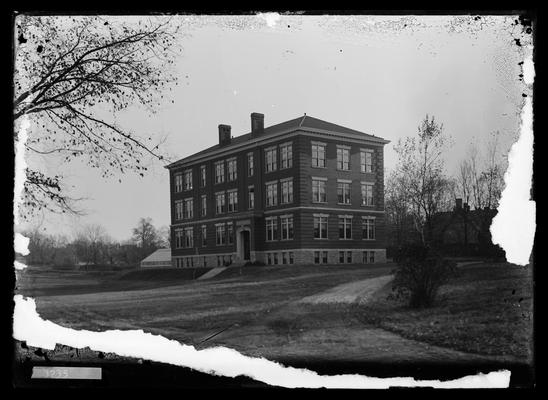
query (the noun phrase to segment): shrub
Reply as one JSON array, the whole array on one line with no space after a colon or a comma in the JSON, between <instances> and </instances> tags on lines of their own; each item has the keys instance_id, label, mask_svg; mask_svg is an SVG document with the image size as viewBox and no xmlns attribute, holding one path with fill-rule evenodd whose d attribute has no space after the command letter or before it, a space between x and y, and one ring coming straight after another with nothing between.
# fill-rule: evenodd
<instances>
[{"instance_id":1,"label":"shrub","mask_svg":"<svg viewBox=\"0 0 548 400\"><path fill-rule=\"evenodd\" d=\"M408 245L400 249L397 258L398 266L396 270L392 288L396 293L397 298L408 300L410 308L422 308L432 306L436 299L440 287L448 282L456 273L456 264L449 260L445 259L438 254L427 247L419 244Z\"/></svg>"},{"instance_id":2,"label":"shrub","mask_svg":"<svg viewBox=\"0 0 548 400\"><path fill-rule=\"evenodd\" d=\"M246 266L265 266L266 264L264 262L260 261L248 261L243 265Z\"/></svg>"}]
</instances>

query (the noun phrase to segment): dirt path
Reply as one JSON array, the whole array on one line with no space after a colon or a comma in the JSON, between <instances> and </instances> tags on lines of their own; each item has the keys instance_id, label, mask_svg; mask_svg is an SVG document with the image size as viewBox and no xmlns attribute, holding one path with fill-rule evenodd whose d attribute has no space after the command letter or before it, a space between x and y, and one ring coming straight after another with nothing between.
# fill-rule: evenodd
<instances>
[{"instance_id":1,"label":"dirt path","mask_svg":"<svg viewBox=\"0 0 548 400\"><path fill-rule=\"evenodd\" d=\"M319 294L308 296L300 300L300 302L315 304L324 303L350 303L358 301L362 303L366 301L377 291L393 279L392 274L380 277L367 279L340 285Z\"/></svg>"}]
</instances>

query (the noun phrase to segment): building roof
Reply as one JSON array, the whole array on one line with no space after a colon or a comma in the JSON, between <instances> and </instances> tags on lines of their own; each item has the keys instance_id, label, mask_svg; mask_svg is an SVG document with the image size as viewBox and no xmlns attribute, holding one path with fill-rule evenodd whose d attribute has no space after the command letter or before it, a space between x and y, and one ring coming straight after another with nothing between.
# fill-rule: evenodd
<instances>
[{"instance_id":1,"label":"building roof","mask_svg":"<svg viewBox=\"0 0 548 400\"><path fill-rule=\"evenodd\" d=\"M222 146L217 144L201 151L181 159L166 166L166 168L170 168L202 156L219 149L231 149L246 142L259 137L265 137L273 135L277 133L292 131L300 129L318 130L342 133L346 134L357 135L365 139L384 144L389 143L389 141L374 135L368 134L352 129L312 117L305 115L269 127L265 127L263 133L257 136L253 137L248 133L238 136L232 138L230 144Z\"/></svg>"},{"instance_id":2,"label":"building roof","mask_svg":"<svg viewBox=\"0 0 548 400\"><path fill-rule=\"evenodd\" d=\"M153 253L141 261L141 263L158 262L163 262L170 263L171 261L171 249L163 249L163 248L157 250Z\"/></svg>"}]
</instances>

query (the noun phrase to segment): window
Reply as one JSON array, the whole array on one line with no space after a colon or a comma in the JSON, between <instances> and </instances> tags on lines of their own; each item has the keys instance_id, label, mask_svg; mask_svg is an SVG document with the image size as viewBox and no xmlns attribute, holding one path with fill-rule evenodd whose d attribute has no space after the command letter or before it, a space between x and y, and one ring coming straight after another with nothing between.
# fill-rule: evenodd
<instances>
[{"instance_id":1,"label":"window","mask_svg":"<svg viewBox=\"0 0 548 400\"><path fill-rule=\"evenodd\" d=\"M266 241L273 241L277 239L277 218L273 217L274 218L267 218L266 221Z\"/></svg>"},{"instance_id":2,"label":"window","mask_svg":"<svg viewBox=\"0 0 548 400\"><path fill-rule=\"evenodd\" d=\"M175 185L175 192L181 192L183 187L183 177L182 173L178 173L174 175Z\"/></svg>"},{"instance_id":3,"label":"window","mask_svg":"<svg viewBox=\"0 0 548 400\"><path fill-rule=\"evenodd\" d=\"M287 253L289 254L289 264L294 264L294 253L292 252Z\"/></svg>"},{"instance_id":4,"label":"window","mask_svg":"<svg viewBox=\"0 0 548 400\"><path fill-rule=\"evenodd\" d=\"M362 258L363 263L374 263L375 261L375 252L373 251L364 251L363 254L363 260Z\"/></svg>"},{"instance_id":5,"label":"window","mask_svg":"<svg viewBox=\"0 0 548 400\"><path fill-rule=\"evenodd\" d=\"M206 166L204 165L203 164L200 168L200 183L202 187L205 187L206 185Z\"/></svg>"},{"instance_id":6,"label":"window","mask_svg":"<svg viewBox=\"0 0 548 400\"><path fill-rule=\"evenodd\" d=\"M201 233L202 245L203 247L207 246L207 227L206 225L202 225L201 229ZM205 256L204 258L204 265L205 263Z\"/></svg>"},{"instance_id":7,"label":"window","mask_svg":"<svg viewBox=\"0 0 548 400\"><path fill-rule=\"evenodd\" d=\"M361 189L362 205L367 206L372 206L373 204L373 184L363 183L361 185Z\"/></svg>"},{"instance_id":8,"label":"window","mask_svg":"<svg viewBox=\"0 0 548 400\"><path fill-rule=\"evenodd\" d=\"M217 264L218 268L220 266L222 266L222 260L221 256L217 256Z\"/></svg>"},{"instance_id":9,"label":"window","mask_svg":"<svg viewBox=\"0 0 548 400\"><path fill-rule=\"evenodd\" d=\"M251 186L249 187L248 188L248 208L250 209L254 209L254 188L255 187Z\"/></svg>"},{"instance_id":10,"label":"window","mask_svg":"<svg viewBox=\"0 0 548 400\"><path fill-rule=\"evenodd\" d=\"M193 188L192 181L192 170L188 170L184 172L184 190L190 190Z\"/></svg>"},{"instance_id":11,"label":"window","mask_svg":"<svg viewBox=\"0 0 548 400\"><path fill-rule=\"evenodd\" d=\"M217 246L226 244L225 243L225 225L223 224L220 224L216 225L216 244Z\"/></svg>"},{"instance_id":12,"label":"window","mask_svg":"<svg viewBox=\"0 0 548 400\"><path fill-rule=\"evenodd\" d=\"M350 150L347 148L338 147L337 150L337 169L342 170L349 170L350 168Z\"/></svg>"},{"instance_id":13,"label":"window","mask_svg":"<svg viewBox=\"0 0 548 400\"><path fill-rule=\"evenodd\" d=\"M347 251L346 256L346 262L349 264L353 263L352 262L352 253L351 251Z\"/></svg>"},{"instance_id":14,"label":"window","mask_svg":"<svg viewBox=\"0 0 548 400\"><path fill-rule=\"evenodd\" d=\"M285 216L281 217L281 226L282 240L288 240L293 239L294 235L293 222L293 217L291 216Z\"/></svg>"},{"instance_id":15,"label":"window","mask_svg":"<svg viewBox=\"0 0 548 400\"><path fill-rule=\"evenodd\" d=\"M266 167L266 172L271 172L277 170L277 153L276 148L272 148L270 149L266 149L265 151Z\"/></svg>"},{"instance_id":16,"label":"window","mask_svg":"<svg viewBox=\"0 0 548 400\"><path fill-rule=\"evenodd\" d=\"M175 242L176 248L181 248L183 247L184 239L183 241L184 235L184 231L182 230L177 230L175 233Z\"/></svg>"},{"instance_id":17,"label":"window","mask_svg":"<svg viewBox=\"0 0 548 400\"><path fill-rule=\"evenodd\" d=\"M238 201L238 194L237 190L232 190L234 191L228 191L228 212L233 212L237 211Z\"/></svg>"},{"instance_id":18,"label":"window","mask_svg":"<svg viewBox=\"0 0 548 400\"><path fill-rule=\"evenodd\" d=\"M193 199L191 198L189 198L184 200L184 217L188 219L194 218L193 217Z\"/></svg>"},{"instance_id":19,"label":"window","mask_svg":"<svg viewBox=\"0 0 548 400\"><path fill-rule=\"evenodd\" d=\"M224 182L225 178L224 167L224 161L220 161L215 163L215 183L220 183Z\"/></svg>"},{"instance_id":20,"label":"window","mask_svg":"<svg viewBox=\"0 0 548 400\"><path fill-rule=\"evenodd\" d=\"M175 202L175 211L176 219L179 220L183 219L183 214L184 216L183 209L183 202L182 200L178 200L176 201Z\"/></svg>"},{"instance_id":21,"label":"window","mask_svg":"<svg viewBox=\"0 0 548 400\"><path fill-rule=\"evenodd\" d=\"M267 263L268 265L272 265L272 255L271 253L267 253Z\"/></svg>"},{"instance_id":22,"label":"window","mask_svg":"<svg viewBox=\"0 0 548 400\"><path fill-rule=\"evenodd\" d=\"M314 238L319 239L327 239L327 226L328 220L327 216L314 216Z\"/></svg>"},{"instance_id":23,"label":"window","mask_svg":"<svg viewBox=\"0 0 548 400\"><path fill-rule=\"evenodd\" d=\"M247 156L247 163L248 177L250 177L254 175L254 158L253 153L248 153Z\"/></svg>"},{"instance_id":24,"label":"window","mask_svg":"<svg viewBox=\"0 0 548 400\"><path fill-rule=\"evenodd\" d=\"M346 182L338 181L337 185L337 189L338 203L341 204L351 204L351 184L350 182Z\"/></svg>"},{"instance_id":25,"label":"window","mask_svg":"<svg viewBox=\"0 0 548 400\"><path fill-rule=\"evenodd\" d=\"M201 198L201 214L202 216L206 216L207 214L207 195L202 195Z\"/></svg>"},{"instance_id":26,"label":"window","mask_svg":"<svg viewBox=\"0 0 548 400\"><path fill-rule=\"evenodd\" d=\"M369 150L361 150L360 153L360 169L362 173L371 173L373 165L372 164L372 160L373 152Z\"/></svg>"},{"instance_id":27,"label":"window","mask_svg":"<svg viewBox=\"0 0 548 400\"><path fill-rule=\"evenodd\" d=\"M229 244L233 244L234 242L234 232L233 225L232 223L228 223L227 226L227 243Z\"/></svg>"},{"instance_id":28,"label":"window","mask_svg":"<svg viewBox=\"0 0 548 400\"><path fill-rule=\"evenodd\" d=\"M325 144L312 143L312 167L318 167L323 168L327 165L325 163L326 155L326 148Z\"/></svg>"},{"instance_id":29,"label":"window","mask_svg":"<svg viewBox=\"0 0 548 400\"><path fill-rule=\"evenodd\" d=\"M292 144L290 143L288 144L280 145L281 164L281 168L291 168L292 166Z\"/></svg>"},{"instance_id":30,"label":"window","mask_svg":"<svg viewBox=\"0 0 548 400\"><path fill-rule=\"evenodd\" d=\"M273 182L271 183L267 183L266 186L266 194L267 206L273 206L277 205L277 182Z\"/></svg>"},{"instance_id":31,"label":"window","mask_svg":"<svg viewBox=\"0 0 548 400\"><path fill-rule=\"evenodd\" d=\"M363 218L362 222L363 238L364 239L371 240L375 239L375 219L373 218Z\"/></svg>"},{"instance_id":32,"label":"window","mask_svg":"<svg viewBox=\"0 0 548 400\"><path fill-rule=\"evenodd\" d=\"M191 227L184 229L184 245L186 248L190 248L194 247L193 242L193 228Z\"/></svg>"},{"instance_id":33,"label":"window","mask_svg":"<svg viewBox=\"0 0 548 400\"><path fill-rule=\"evenodd\" d=\"M235 158L228 160L227 161L228 177L228 181L233 181L237 179L237 163Z\"/></svg>"},{"instance_id":34,"label":"window","mask_svg":"<svg viewBox=\"0 0 548 400\"><path fill-rule=\"evenodd\" d=\"M312 201L316 203L323 203L327 202L326 195L326 180L322 180L314 178L312 180Z\"/></svg>"},{"instance_id":35,"label":"window","mask_svg":"<svg viewBox=\"0 0 548 400\"><path fill-rule=\"evenodd\" d=\"M314 254L314 263L317 264L327 264L328 262L328 252L326 251L315 251Z\"/></svg>"},{"instance_id":36,"label":"window","mask_svg":"<svg viewBox=\"0 0 548 400\"><path fill-rule=\"evenodd\" d=\"M352 237L352 218L348 217L339 217L339 238L342 239L351 239Z\"/></svg>"},{"instance_id":37,"label":"window","mask_svg":"<svg viewBox=\"0 0 548 400\"><path fill-rule=\"evenodd\" d=\"M223 192L218 192L220 193L216 193L216 213L219 214L224 213L225 211L225 193Z\"/></svg>"},{"instance_id":38,"label":"window","mask_svg":"<svg viewBox=\"0 0 548 400\"><path fill-rule=\"evenodd\" d=\"M339 263L344 263L345 259L345 252L343 251L339 251Z\"/></svg>"},{"instance_id":39,"label":"window","mask_svg":"<svg viewBox=\"0 0 548 400\"><path fill-rule=\"evenodd\" d=\"M203 266L206 267L207 267L207 259L205 255L203 258Z\"/></svg>"},{"instance_id":40,"label":"window","mask_svg":"<svg viewBox=\"0 0 548 400\"><path fill-rule=\"evenodd\" d=\"M293 180L292 178L287 180L281 181L281 203L292 203L293 201Z\"/></svg>"},{"instance_id":41,"label":"window","mask_svg":"<svg viewBox=\"0 0 548 400\"><path fill-rule=\"evenodd\" d=\"M287 257L287 252L282 252L282 264L286 264L288 263L287 260L288 262Z\"/></svg>"},{"instance_id":42,"label":"window","mask_svg":"<svg viewBox=\"0 0 548 400\"><path fill-rule=\"evenodd\" d=\"M275 265L277 265L279 260L278 255L278 253L273 253L273 260Z\"/></svg>"}]
</instances>

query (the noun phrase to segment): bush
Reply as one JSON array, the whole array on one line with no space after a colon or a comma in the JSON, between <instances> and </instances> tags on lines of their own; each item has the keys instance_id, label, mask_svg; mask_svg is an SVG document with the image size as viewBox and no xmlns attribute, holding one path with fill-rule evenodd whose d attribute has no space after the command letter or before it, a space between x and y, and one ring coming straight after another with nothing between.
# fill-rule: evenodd
<instances>
[{"instance_id":1,"label":"bush","mask_svg":"<svg viewBox=\"0 0 548 400\"><path fill-rule=\"evenodd\" d=\"M449 260L445 259L429 248L420 244L418 245L410 245L399 249L397 257L398 266L395 272L395 276L392 289L396 292L396 297L402 299L408 300L410 308L422 308L432 306L436 299L440 287L456 275L456 263Z\"/></svg>"},{"instance_id":2,"label":"bush","mask_svg":"<svg viewBox=\"0 0 548 400\"><path fill-rule=\"evenodd\" d=\"M260 261L248 261L243 265L246 266L265 266L266 264L264 262Z\"/></svg>"}]
</instances>

